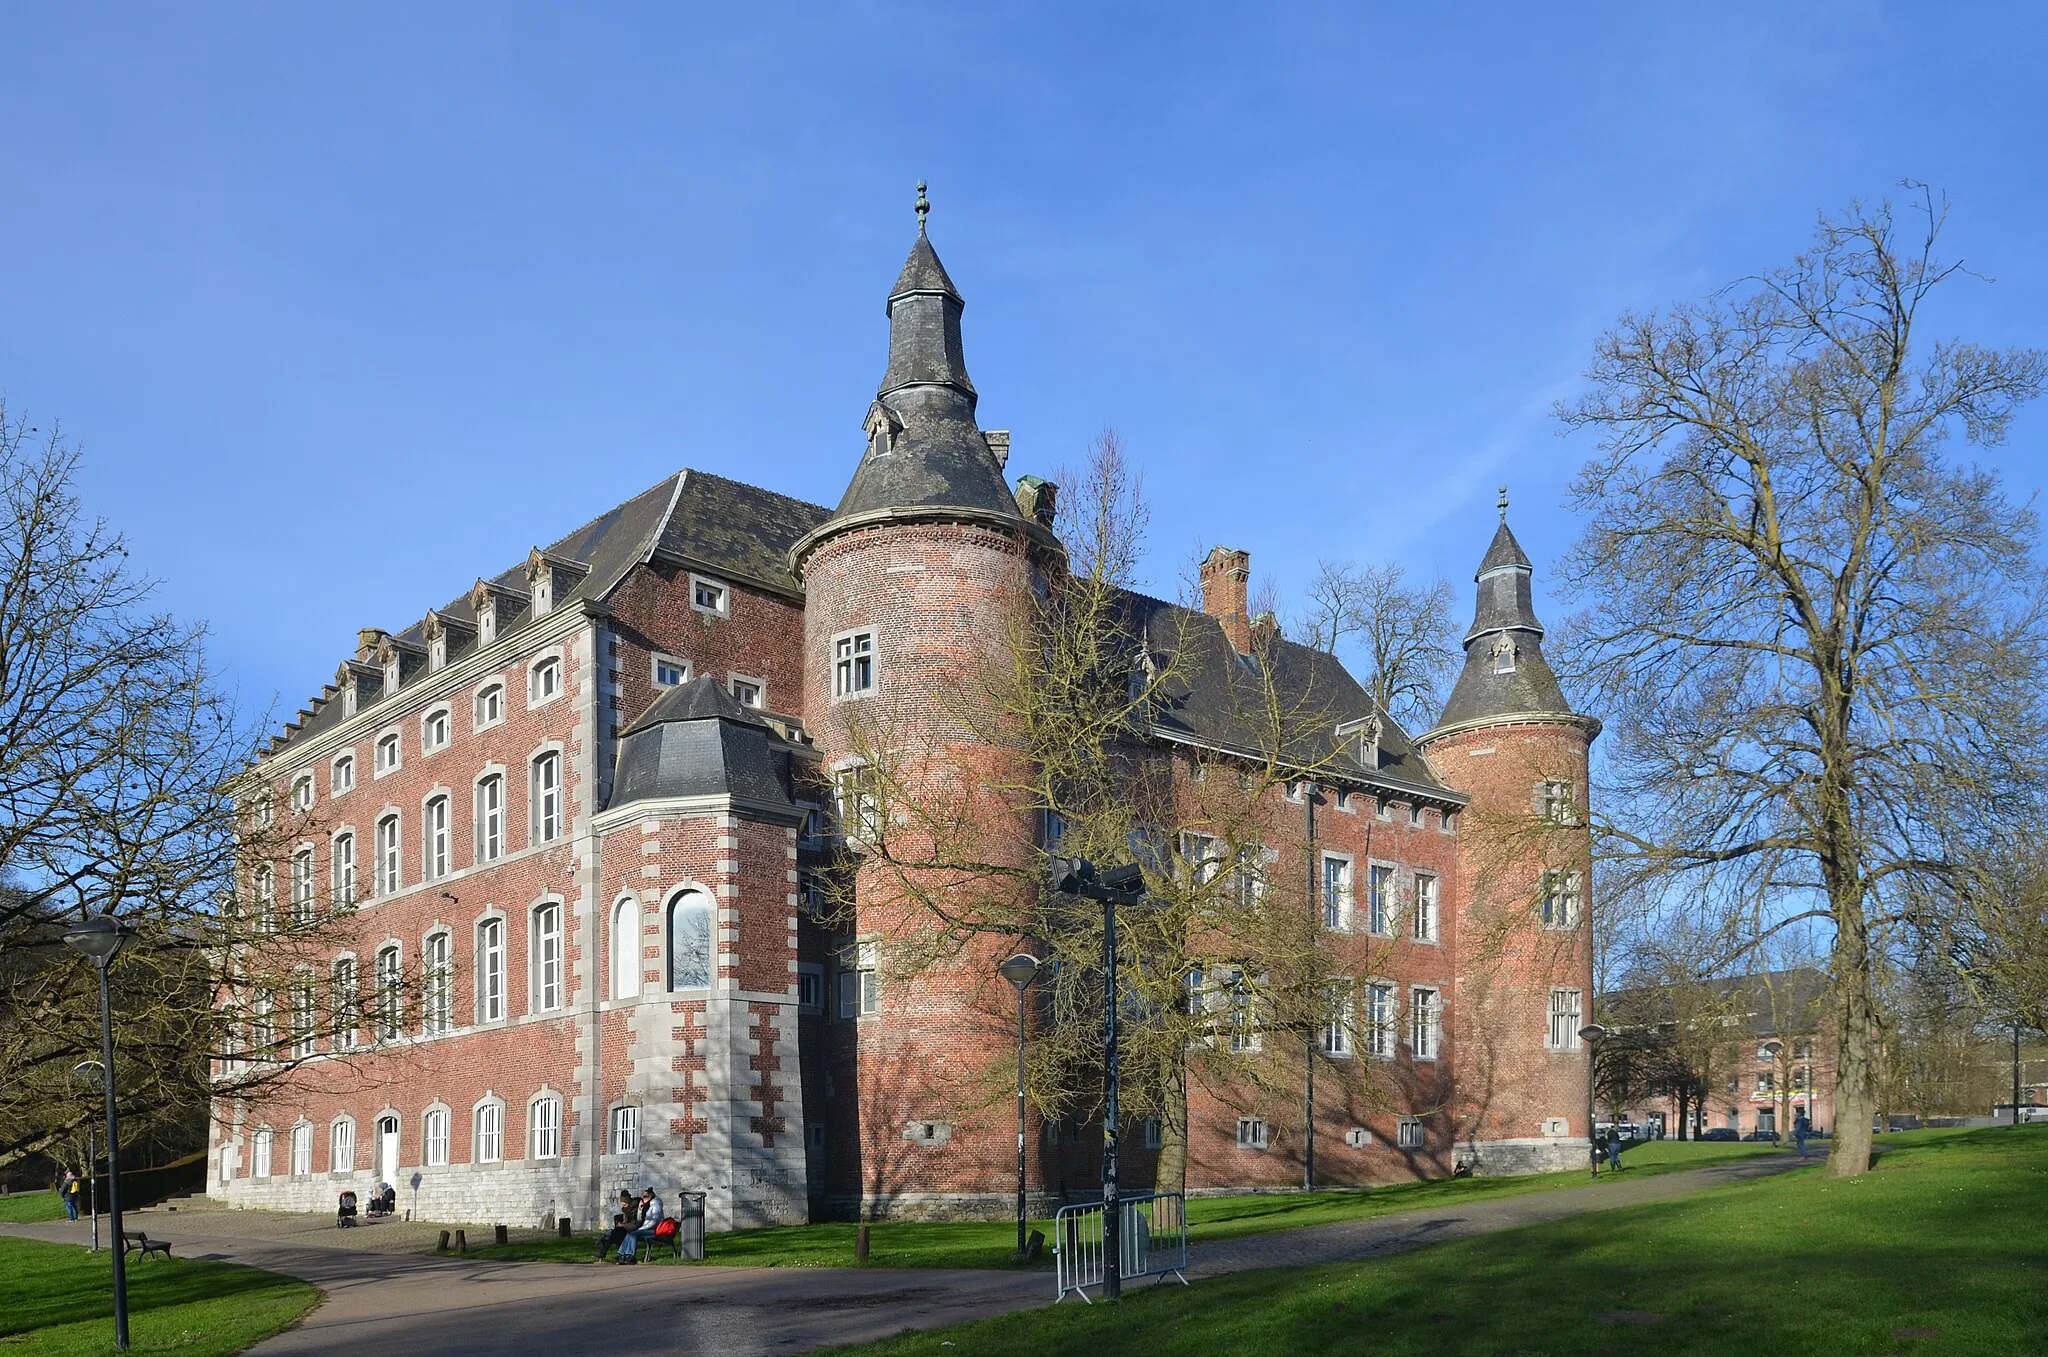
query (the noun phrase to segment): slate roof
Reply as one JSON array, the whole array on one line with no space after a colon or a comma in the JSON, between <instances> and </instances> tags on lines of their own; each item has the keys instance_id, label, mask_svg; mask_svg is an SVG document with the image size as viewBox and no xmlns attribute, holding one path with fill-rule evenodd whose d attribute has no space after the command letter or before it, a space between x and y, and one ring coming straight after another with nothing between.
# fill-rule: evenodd
<instances>
[{"instance_id":1,"label":"slate roof","mask_svg":"<svg viewBox=\"0 0 2048 1357\"><path fill-rule=\"evenodd\" d=\"M738 703L716 679L704 676L663 692L622 737L608 808L651 799L728 796L762 806L787 808L792 815L797 813L790 798L795 752L761 716Z\"/></svg>"},{"instance_id":2,"label":"slate roof","mask_svg":"<svg viewBox=\"0 0 2048 1357\"><path fill-rule=\"evenodd\" d=\"M1503 518L1475 576L1475 617L1463 643L1467 659L1437 724L1439 728L1470 722L1528 714L1569 715L1573 710L1540 647L1545 633L1533 610L1532 565ZM1513 668L1501 673L1495 659L1495 648L1504 643L1514 648Z\"/></svg>"},{"instance_id":3,"label":"slate roof","mask_svg":"<svg viewBox=\"0 0 2048 1357\"><path fill-rule=\"evenodd\" d=\"M1814 967L1800 967L1720 979L1711 982L1716 1002L1727 1004L1747 1019L1749 1036L1759 1038L1817 1031L1825 1020L1828 983L1826 973ZM1628 1022L1669 1021L1674 1002L1670 985L1631 987L1598 996L1601 1016ZM1779 1017L1790 1018L1791 1033L1779 1032Z\"/></svg>"},{"instance_id":4,"label":"slate roof","mask_svg":"<svg viewBox=\"0 0 2048 1357\"><path fill-rule=\"evenodd\" d=\"M1162 686L1162 701L1153 718L1159 736L1247 753L1261 750L1266 688L1258 666L1267 663L1284 713L1283 725L1298 734L1286 754L1304 766L1320 766L1329 778L1364 783L1396 782L1459 804L1467 798L1444 784L1396 722L1376 710L1373 699L1337 658L1322 651L1277 637L1263 650L1263 659L1240 655L1231 645L1218 620L1204 613L1133 592L1124 593L1128 626L1142 648L1161 655L1178 650L1179 668ZM1338 737L1337 725L1379 716L1378 767L1367 767L1356 736Z\"/></svg>"}]
</instances>

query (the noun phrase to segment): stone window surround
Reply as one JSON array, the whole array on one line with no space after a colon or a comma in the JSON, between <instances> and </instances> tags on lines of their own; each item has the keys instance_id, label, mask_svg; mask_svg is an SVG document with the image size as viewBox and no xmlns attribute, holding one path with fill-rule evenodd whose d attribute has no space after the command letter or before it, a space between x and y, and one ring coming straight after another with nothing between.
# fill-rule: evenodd
<instances>
[{"instance_id":1,"label":"stone window surround","mask_svg":"<svg viewBox=\"0 0 2048 1357\"><path fill-rule=\"evenodd\" d=\"M688 596L691 607L696 611L711 616L726 618L730 617L733 589L729 583L720 578L692 572L689 577ZM717 592L717 606L708 606L698 601L699 584Z\"/></svg>"},{"instance_id":2,"label":"stone window surround","mask_svg":"<svg viewBox=\"0 0 2048 1357\"><path fill-rule=\"evenodd\" d=\"M567 692L566 674L567 667L562 645L558 644L543 649L531 657L525 666L526 680L526 706L528 710L537 709L562 698ZM554 690L546 695L538 695L542 672L553 666Z\"/></svg>"},{"instance_id":3,"label":"stone window surround","mask_svg":"<svg viewBox=\"0 0 2048 1357\"><path fill-rule=\"evenodd\" d=\"M693 666L686 660L665 652L652 652L650 656L650 680L657 690L687 684L692 676ZM664 666L678 670L682 676L675 684L666 683L661 676L661 672Z\"/></svg>"},{"instance_id":4,"label":"stone window surround","mask_svg":"<svg viewBox=\"0 0 2048 1357\"><path fill-rule=\"evenodd\" d=\"M403 765L402 733L397 727L392 727L378 733L373 743L373 780L401 770ZM387 749L390 754L389 763L385 757Z\"/></svg>"},{"instance_id":5,"label":"stone window surround","mask_svg":"<svg viewBox=\"0 0 2048 1357\"><path fill-rule=\"evenodd\" d=\"M879 693L881 668L879 650L880 629L872 623L843 630L829 637L826 660L830 689L830 699L833 703L862 700ZM864 653L867 659L867 684L863 687L842 689L839 681L840 643L861 636L868 637L868 647ZM847 662L853 663L858 657L850 651Z\"/></svg>"},{"instance_id":6,"label":"stone window surround","mask_svg":"<svg viewBox=\"0 0 2048 1357\"><path fill-rule=\"evenodd\" d=\"M495 905L487 905L472 921L472 969L474 981L473 1028L495 1028L504 1026L510 1017L509 972L510 919L504 910ZM496 1017L485 1017L485 983L488 976L485 963L483 933L486 923L496 923L499 929L496 965L498 1012Z\"/></svg>"},{"instance_id":7,"label":"stone window surround","mask_svg":"<svg viewBox=\"0 0 2048 1357\"><path fill-rule=\"evenodd\" d=\"M356 784L355 766L356 762L356 751L352 746L335 754L330 761L330 796L341 796L353 790Z\"/></svg>"},{"instance_id":8,"label":"stone window surround","mask_svg":"<svg viewBox=\"0 0 2048 1357\"><path fill-rule=\"evenodd\" d=\"M445 750L452 745L453 722L451 705L445 700L427 708L419 717L421 755L425 756ZM441 737L438 743L429 742L436 717L440 718Z\"/></svg>"}]
</instances>

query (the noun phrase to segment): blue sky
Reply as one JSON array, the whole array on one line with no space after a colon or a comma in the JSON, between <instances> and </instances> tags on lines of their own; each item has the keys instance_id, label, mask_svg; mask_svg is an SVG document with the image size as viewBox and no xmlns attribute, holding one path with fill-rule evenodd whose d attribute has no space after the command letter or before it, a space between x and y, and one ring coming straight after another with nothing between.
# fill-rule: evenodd
<instances>
[{"instance_id":1,"label":"blue sky","mask_svg":"<svg viewBox=\"0 0 2048 1357\"><path fill-rule=\"evenodd\" d=\"M1693 298L1799 248L1818 213L1920 178L1952 196L1949 247L1997 282L1951 288L1930 326L1993 344L2048 343L2045 7L1847 3L1680 6L1108 5L542 6L1 5L0 387L13 413L58 420L86 449L89 504L125 529L169 607L212 624L216 657L252 704L303 702L367 625L399 626L685 464L835 503L861 449L860 423L885 360L883 299L914 233L914 182L931 181L933 239L967 299L967 352L985 427L1012 429L1017 474L1073 461L1105 425L1122 433L1153 500L1153 585L1171 595L1182 564L1205 543L1238 545L1291 598L1322 556L1399 562L1467 589L1506 480L1517 529L1541 569L1572 540L1563 489L1588 448L1558 435L1549 407L1574 389L1596 335L1623 310ZM2032 410L1991 460L2021 496L2042 485L2048 410Z\"/></svg>"}]
</instances>

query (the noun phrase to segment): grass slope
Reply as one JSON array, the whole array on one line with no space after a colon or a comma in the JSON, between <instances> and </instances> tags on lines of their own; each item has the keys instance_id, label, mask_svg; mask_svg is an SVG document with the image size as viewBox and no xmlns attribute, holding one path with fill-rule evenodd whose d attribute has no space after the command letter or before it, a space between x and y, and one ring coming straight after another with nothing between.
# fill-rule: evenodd
<instances>
[{"instance_id":1,"label":"grass slope","mask_svg":"<svg viewBox=\"0 0 2048 1357\"><path fill-rule=\"evenodd\" d=\"M876 1357L1006 1352L1145 1352L1148 1357L1213 1357L1217 1353L1519 1354L1716 1354L1756 1350L1783 1357L1887 1353L1972 1354L2042 1351L2048 1319L2048 1126L1883 1136L1876 1171L1847 1181L1804 1170L1688 1198L1519 1229L1372 1261L1249 1273L1197 1282L1193 1288L1142 1286L1116 1305L1059 1305L849 1350Z\"/></svg>"},{"instance_id":2,"label":"grass slope","mask_svg":"<svg viewBox=\"0 0 2048 1357\"><path fill-rule=\"evenodd\" d=\"M252 1268L186 1259L140 1261L132 1257L127 1269L132 1353L178 1353L185 1357L226 1357L289 1326L321 1299L318 1290L307 1284ZM71 1354L102 1354L113 1350L111 1256L68 1245L0 1237L0 1347L7 1352L67 1357Z\"/></svg>"},{"instance_id":3,"label":"grass slope","mask_svg":"<svg viewBox=\"0 0 2048 1357\"><path fill-rule=\"evenodd\" d=\"M37 1223L61 1219L65 1216L62 1200L54 1190L0 1195L0 1223L16 1224Z\"/></svg>"},{"instance_id":4,"label":"grass slope","mask_svg":"<svg viewBox=\"0 0 2048 1357\"><path fill-rule=\"evenodd\" d=\"M1587 1175L1576 1171L1567 1173L1415 1182L1365 1189L1332 1189L1311 1194L1273 1194L1194 1199L1188 1207L1194 1243L1363 1219L1400 1212L1586 1185ZM1014 1220L1001 1222L949 1223L883 1222L872 1225L869 1266L1003 1268L1016 1266ZM706 1239L707 1265L824 1267L853 1266L857 1226L850 1222L714 1233ZM1651 1175L1778 1151L1766 1145L1666 1141L1646 1143L1623 1155L1629 1175ZM588 1263L594 1254L594 1239L581 1234L569 1240L550 1238L498 1246L471 1247L468 1255L489 1260ZM1051 1236L1051 1223L1040 1219L1031 1225ZM673 1252L654 1261L674 1264Z\"/></svg>"}]
</instances>

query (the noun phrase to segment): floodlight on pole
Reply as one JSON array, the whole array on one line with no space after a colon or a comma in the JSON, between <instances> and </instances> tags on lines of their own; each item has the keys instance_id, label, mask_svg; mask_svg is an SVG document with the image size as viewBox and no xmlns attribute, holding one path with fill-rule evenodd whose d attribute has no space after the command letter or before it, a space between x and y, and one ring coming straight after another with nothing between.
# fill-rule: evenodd
<instances>
[{"instance_id":1,"label":"floodlight on pole","mask_svg":"<svg viewBox=\"0 0 2048 1357\"><path fill-rule=\"evenodd\" d=\"M1598 1043L1608 1035L1608 1029L1598 1024L1587 1024L1579 1029L1578 1036L1588 1049L1588 1067L1586 1100L1588 1141L1592 1177L1597 1180L1599 1169L1599 1147L1595 1134L1595 1097L1594 1088Z\"/></svg>"},{"instance_id":2,"label":"floodlight on pole","mask_svg":"<svg viewBox=\"0 0 2048 1357\"><path fill-rule=\"evenodd\" d=\"M109 1211L112 1233L111 1250L116 1348L124 1351L129 1348L128 1313L119 1187L119 1146L110 995L108 972L111 962L134 933L133 927L110 915L98 914L83 919L64 934L64 942L89 958L98 973L101 1019L101 1064L109 1171Z\"/></svg>"}]
</instances>

